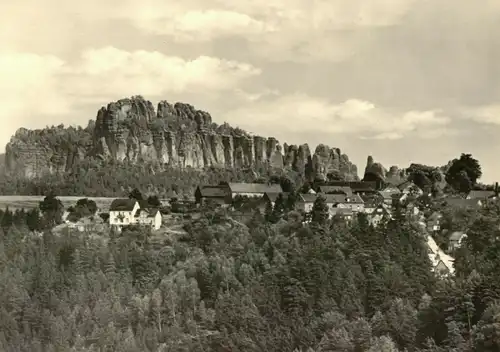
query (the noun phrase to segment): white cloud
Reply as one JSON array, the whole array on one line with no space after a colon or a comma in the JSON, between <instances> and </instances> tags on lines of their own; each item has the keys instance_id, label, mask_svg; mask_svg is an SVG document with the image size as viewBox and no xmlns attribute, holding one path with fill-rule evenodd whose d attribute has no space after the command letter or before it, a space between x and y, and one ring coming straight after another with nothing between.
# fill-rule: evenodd
<instances>
[{"instance_id":1,"label":"white cloud","mask_svg":"<svg viewBox=\"0 0 500 352\"><path fill-rule=\"evenodd\" d=\"M493 104L484 106L476 107L466 107L461 110L461 114L463 118L470 119L477 122L489 124L500 125L500 104Z\"/></svg>"},{"instance_id":2,"label":"white cloud","mask_svg":"<svg viewBox=\"0 0 500 352\"><path fill-rule=\"evenodd\" d=\"M157 0L134 1L128 0L117 9L101 12L129 21L140 30L150 34L165 35L178 42L208 42L218 38L232 36L247 40L250 44L250 50L256 55L272 61L280 61L287 60L303 62L307 60L326 60L341 61L350 56L362 35L358 35L355 30L366 28L389 26L399 23L417 0L324 0L312 2L300 0L263 0L233 1L225 0L183 1L174 4Z\"/></svg>"},{"instance_id":3,"label":"white cloud","mask_svg":"<svg viewBox=\"0 0 500 352\"><path fill-rule=\"evenodd\" d=\"M105 48L88 50L83 53L80 62L65 71L66 78L81 96L88 97L98 95L100 99L104 97L133 95L139 93L148 96L159 96L169 93L178 93L187 91L208 94L231 89L238 86L240 82L246 78L261 74L260 69L256 68L249 64L203 56L190 61L179 57L170 57L157 52L138 51L129 52L110 47Z\"/></svg>"},{"instance_id":4,"label":"white cloud","mask_svg":"<svg viewBox=\"0 0 500 352\"><path fill-rule=\"evenodd\" d=\"M81 104L90 104L95 111L100 105L119 98L140 94L150 97L167 97L172 94L193 93L203 96L215 96L239 87L246 78L260 74L260 70L248 64L205 56L201 56L193 60L188 60L178 57L164 55L158 52L137 51L129 52L110 47L99 49L91 49L84 51L77 62L66 62L56 57L14 52L0 52L0 93L2 100L0 107L0 117L3 123L0 143L6 143L10 135L19 127L36 127L68 121L63 115L78 116L78 111ZM81 122L87 121L95 116L87 116Z\"/></svg>"},{"instance_id":5,"label":"white cloud","mask_svg":"<svg viewBox=\"0 0 500 352\"><path fill-rule=\"evenodd\" d=\"M335 134L354 134L363 139L399 139L409 135L414 135L425 138L435 138L447 132L444 127L450 123L450 118L442 115L441 111L415 111L401 112L382 108L364 100L352 99L336 104L327 101L298 93L290 96L282 96L276 99L258 100L246 106L227 112L225 119L230 120L242 127L254 131L269 131L278 129L284 133L313 133L317 132Z\"/></svg>"}]
</instances>

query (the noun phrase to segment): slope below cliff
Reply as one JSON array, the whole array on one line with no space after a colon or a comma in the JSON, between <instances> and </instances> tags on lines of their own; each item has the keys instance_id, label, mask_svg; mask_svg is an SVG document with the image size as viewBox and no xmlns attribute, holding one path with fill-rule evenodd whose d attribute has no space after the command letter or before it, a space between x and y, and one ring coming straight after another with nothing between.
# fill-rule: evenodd
<instances>
[{"instance_id":1,"label":"slope below cliff","mask_svg":"<svg viewBox=\"0 0 500 352\"><path fill-rule=\"evenodd\" d=\"M257 136L226 124L219 125L213 122L210 114L185 103L170 104L167 100L159 102L156 110L151 102L138 96L110 103L98 111L95 121L91 120L86 128L66 128L62 125L41 130L19 129L6 146L6 167L8 171L30 178L47 173L51 174L69 171L80 161L87 159L97 159L138 164L143 163L153 163L172 167L201 169L207 167L234 168L250 168L257 169L261 167L282 168L289 168L313 178L326 178L328 174L337 174L348 180L358 180L357 169L339 149L320 144L312 153L307 144L299 145L282 145L273 137Z\"/></svg>"}]
</instances>

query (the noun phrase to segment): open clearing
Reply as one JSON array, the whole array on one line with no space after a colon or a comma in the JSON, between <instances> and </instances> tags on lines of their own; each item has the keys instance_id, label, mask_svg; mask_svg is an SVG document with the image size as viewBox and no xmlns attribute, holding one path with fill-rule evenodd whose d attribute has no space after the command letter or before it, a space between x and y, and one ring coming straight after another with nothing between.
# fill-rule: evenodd
<instances>
[{"instance_id":1,"label":"open clearing","mask_svg":"<svg viewBox=\"0 0 500 352\"><path fill-rule=\"evenodd\" d=\"M44 196L0 196L0 209L5 209L8 205L9 209L31 209L37 207L42 200L43 202ZM66 208L70 206L75 205L78 200L83 198L87 198L96 202L97 206L104 211L108 209L111 203L115 198L101 197L70 196L59 196L58 198L60 199L64 206Z\"/></svg>"}]
</instances>

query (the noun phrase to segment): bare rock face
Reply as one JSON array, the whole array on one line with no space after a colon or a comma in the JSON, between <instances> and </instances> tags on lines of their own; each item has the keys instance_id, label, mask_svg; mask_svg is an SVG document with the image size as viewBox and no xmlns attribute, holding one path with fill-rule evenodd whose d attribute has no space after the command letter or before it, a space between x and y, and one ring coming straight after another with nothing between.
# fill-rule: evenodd
<instances>
[{"instance_id":1,"label":"bare rock face","mask_svg":"<svg viewBox=\"0 0 500 352\"><path fill-rule=\"evenodd\" d=\"M105 160L126 161L134 163L151 162L182 168L191 168L200 169L205 167L246 168L262 167L289 168L312 177L327 178L329 173L336 173L346 180L357 180L357 169L339 149L319 145L312 154L308 145L282 145L273 137L253 136L244 131L226 124L218 125L213 123L211 115L207 112L195 109L192 105L181 103L170 104L166 101L160 101L155 112L153 104L140 96L115 101L98 110L96 120L90 120L86 129L60 126L41 130L20 129L11 139L6 148L5 163L7 169L20 172L27 177L32 177L45 172L54 173L67 171L79 160L86 158L99 158Z\"/></svg>"},{"instance_id":2,"label":"bare rock face","mask_svg":"<svg viewBox=\"0 0 500 352\"><path fill-rule=\"evenodd\" d=\"M336 148L331 148L325 144L321 144L316 147L316 149L311 159L312 172L315 179L326 180L335 175L336 179L339 175L346 180L354 181L358 180L357 173L357 167L351 163L346 155L341 153L340 149Z\"/></svg>"},{"instance_id":3,"label":"bare rock face","mask_svg":"<svg viewBox=\"0 0 500 352\"><path fill-rule=\"evenodd\" d=\"M372 156L368 156L367 160L367 164L365 168L364 177L363 179L366 181L381 181L385 182L386 180L387 170L381 163L375 162L373 157Z\"/></svg>"}]
</instances>

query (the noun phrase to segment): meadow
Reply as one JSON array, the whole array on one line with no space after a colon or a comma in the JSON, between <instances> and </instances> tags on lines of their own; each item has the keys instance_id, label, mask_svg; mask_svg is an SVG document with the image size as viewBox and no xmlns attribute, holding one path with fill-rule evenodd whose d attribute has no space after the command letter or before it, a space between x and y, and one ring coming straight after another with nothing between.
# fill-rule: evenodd
<instances>
[{"instance_id":1,"label":"meadow","mask_svg":"<svg viewBox=\"0 0 500 352\"><path fill-rule=\"evenodd\" d=\"M39 203L44 200L44 196L0 196L0 209L3 209L7 207L12 210L24 208L26 210L38 207ZM111 203L115 198L109 197L96 197L74 196L61 196L57 198L59 198L63 204L65 208L76 204L77 201L82 198L87 198L92 200L96 202L98 208L103 209L108 209Z\"/></svg>"}]
</instances>

